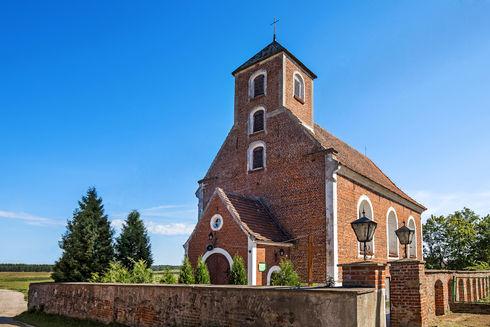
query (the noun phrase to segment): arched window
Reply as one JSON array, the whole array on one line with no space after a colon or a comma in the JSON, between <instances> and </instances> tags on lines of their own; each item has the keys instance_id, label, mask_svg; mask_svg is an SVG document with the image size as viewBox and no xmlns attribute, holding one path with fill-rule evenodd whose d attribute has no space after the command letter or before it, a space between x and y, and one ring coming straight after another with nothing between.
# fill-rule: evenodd
<instances>
[{"instance_id":1,"label":"arched window","mask_svg":"<svg viewBox=\"0 0 490 327\"><path fill-rule=\"evenodd\" d=\"M254 98L266 94L267 80L267 74L265 70L260 70L251 75L251 76L249 80L249 97Z\"/></svg>"},{"instance_id":2,"label":"arched window","mask_svg":"<svg viewBox=\"0 0 490 327\"><path fill-rule=\"evenodd\" d=\"M398 239L395 232L398 228L398 221L396 213L394 208L389 208L387 215L387 232L388 254L388 258L399 258L399 248L398 243L399 245Z\"/></svg>"},{"instance_id":3,"label":"arched window","mask_svg":"<svg viewBox=\"0 0 490 327\"><path fill-rule=\"evenodd\" d=\"M372 220L374 220L374 216L373 209L370 199L365 195L364 195L359 198L357 207L358 217L359 218L360 218L364 215L368 218ZM366 249L367 255L373 257L374 255L374 236L372 241L366 243ZM358 243L359 255L359 256L363 256L364 255L364 251L363 244Z\"/></svg>"},{"instance_id":4,"label":"arched window","mask_svg":"<svg viewBox=\"0 0 490 327\"><path fill-rule=\"evenodd\" d=\"M250 134L258 132L266 130L265 129L265 109L262 107L258 107L250 113L249 124L249 132Z\"/></svg>"},{"instance_id":5,"label":"arched window","mask_svg":"<svg viewBox=\"0 0 490 327\"><path fill-rule=\"evenodd\" d=\"M294 92L294 97L299 100L302 101L304 101L305 90L303 77L297 72L295 73L294 74L293 82Z\"/></svg>"},{"instance_id":6,"label":"arched window","mask_svg":"<svg viewBox=\"0 0 490 327\"><path fill-rule=\"evenodd\" d=\"M261 141L257 141L252 143L249 147L248 154L248 170L250 171L257 170L265 168L266 158L266 150L265 143Z\"/></svg>"},{"instance_id":7,"label":"arched window","mask_svg":"<svg viewBox=\"0 0 490 327\"><path fill-rule=\"evenodd\" d=\"M417 256L417 252L416 254L417 248L417 232L414 218L409 216L407 228L408 227L415 231L414 236L412 242L409 246L408 249L410 259L411 258L416 258Z\"/></svg>"}]
</instances>

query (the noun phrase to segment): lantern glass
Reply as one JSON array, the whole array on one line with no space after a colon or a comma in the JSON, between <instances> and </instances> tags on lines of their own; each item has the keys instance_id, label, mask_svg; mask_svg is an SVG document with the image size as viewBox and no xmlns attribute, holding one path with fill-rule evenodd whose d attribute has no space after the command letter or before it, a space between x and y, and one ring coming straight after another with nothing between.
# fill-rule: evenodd
<instances>
[{"instance_id":1,"label":"lantern glass","mask_svg":"<svg viewBox=\"0 0 490 327\"><path fill-rule=\"evenodd\" d=\"M377 223L370 219L364 216L360 218L351 223L351 225L353 229L358 241L362 243L364 242L368 242L372 241L377 225Z\"/></svg>"},{"instance_id":2,"label":"lantern glass","mask_svg":"<svg viewBox=\"0 0 490 327\"><path fill-rule=\"evenodd\" d=\"M412 229L411 229L404 225L395 231L395 233L397 236L400 242L400 244L405 245L411 244L413 240L415 231Z\"/></svg>"}]
</instances>

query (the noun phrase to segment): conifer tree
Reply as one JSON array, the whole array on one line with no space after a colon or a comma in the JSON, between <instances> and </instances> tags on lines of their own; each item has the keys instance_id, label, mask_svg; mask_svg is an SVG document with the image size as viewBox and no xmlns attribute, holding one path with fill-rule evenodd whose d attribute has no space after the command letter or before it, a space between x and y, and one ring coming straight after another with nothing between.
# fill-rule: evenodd
<instances>
[{"instance_id":1,"label":"conifer tree","mask_svg":"<svg viewBox=\"0 0 490 327\"><path fill-rule=\"evenodd\" d=\"M193 268L188 257L186 256L185 256L180 270L178 282L181 284L194 284L195 282Z\"/></svg>"},{"instance_id":2,"label":"conifer tree","mask_svg":"<svg viewBox=\"0 0 490 327\"><path fill-rule=\"evenodd\" d=\"M236 254L233 258L233 262L230 274L229 284L236 285L247 285L247 275L246 273L244 261L242 257Z\"/></svg>"},{"instance_id":3,"label":"conifer tree","mask_svg":"<svg viewBox=\"0 0 490 327\"><path fill-rule=\"evenodd\" d=\"M165 268L167 269L164 269L160 282L160 283L165 284L174 284L177 282L177 278L176 277L169 268Z\"/></svg>"},{"instance_id":4,"label":"conifer tree","mask_svg":"<svg viewBox=\"0 0 490 327\"><path fill-rule=\"evenodd\" d=\"M272 273L271 280L271 285L276 286L299 286L301 285L299 276L294 269L293 263L288 259L281 259L279 264L280 270L276 272Z\"/></svg>"},{"instance_id":5,"label":"conifer tree","mask_svg":"<svg viewBox=\"0 0 490 327\"><path fill-rule=\"evenodd\" d=\"M127 269L131 270L135 262L142 260L146 262L147 267L151 267L153 261L150 242L147 231L138 211L134 210L129 213L123 227L121 233L117 239L115 248L116 252L116 259L124 265Z\"/></svg>"},{"instance_id":6,"label":"conifer tree","mask_svg":"<svg viewBox=\"0 0 490 327\"><path fill-rule=\"evenodd\" d=\"M105 272L114 256L114 251L112 242L113 232L107 216L105 215L102 200L97 194L96 189L92 187L88 189L87 193L79 202L79 206L74 212L72 220L68 221L67 226L67 230L59 244L63 252L61 257L54 265L52 277L56 282L66 282L71 281L80 282L89 281L93 273L101 275Z\"/></svg>"},{"instance_id":7,"label":"conifer tree","mask_svg":"<svg viewBox=\"0 0 490 327\"><path fill-rule=\"evenodd\" d=\"M202 257L199 257L197 263L195 277L195 283L198 284L209 284L211 283L210 278L210 274L208 269L207 266L202 259Z\"/></svg>"}]
</instances>

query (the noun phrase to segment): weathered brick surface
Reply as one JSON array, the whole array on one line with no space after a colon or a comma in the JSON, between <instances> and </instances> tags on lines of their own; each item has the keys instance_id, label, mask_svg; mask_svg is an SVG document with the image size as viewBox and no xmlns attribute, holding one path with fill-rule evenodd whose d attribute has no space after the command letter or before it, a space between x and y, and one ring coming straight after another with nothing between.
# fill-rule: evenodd
<instances>
[{"instance_id":1,"label":"weathered brick surface","mask_svg":"<svg viewBox=\"0 0 490 327\"><path fill-rule=\"evenodd\" d=\"M188 255L194 267L196 267L198 257L203 255L206 251L206 246L211 245L216 248L224 248L231 256L238 255L242 257L247 265L248 249L248 239L246 234L240 228L218 196L215 196L209 206L209 210L206 211L199 221L193 234L188 243ZM223 223L222 228L218 231L212 231L210 224L211 218L216 214L220 214L223 218ZM213 239L209 240L209 233L213 233Z\"/></svg>"},{"instance_id":2,"label":"weathered brick surface","mask_svg":"<svg viewBox=\"0 0 490 327\"><path fill-rule=\"evenodd\" d=\"M31 284L29 292L29 309L76 318L96 320L105 323L114 322L129 326L141 327L160 326L303 326L375 327L377 318L373 313L377 304L376 292L369 289L323 289L301 290L284 288L220 287L206 286L101 284L91 284L77 283L69 284L41 283Z\"/></svg>"},{"instance_id":3,"label":"weathered brick surface","mask_svg":"<svg viewBox=\"0 0 490 327\"><path fill-rule=\"evenodd\" d=\"M423 284L425 279L424 262L413 260L399 260L391 262L390 273L391 273L390 286L390 292L391 312L390 316L391 326L395 327L402 326L427 326L428 322L427 301L427 291Z\"/></svg>"},{"instance_id":4,"label":"weathered brick surface","mask_svg":"<svg viewBox=\"0 0 490 327\"><path fill-rule=\"evenodd\" d=\"M426 270L423 285L427 293L427 304L429 321L434 319L436 315L445 314L452 312L455 303L468 302L475 302L482 298L490 295L488 284L490 280L490 271L462 271L440 270ZM452 291L454 277L457 282L456 292L454 295ZM456 310L460 312L467 306L458 305ZM480 292L479 284L483 285Z\"/></svg>"},{"instance_id":5,"label":"weathered brick surface","mask_svg":"<svg viewBox=\"0 0 490 327\"><path fill-rule=\"evenodd\" d=\"M261 197L266 203L279 222L294 240L294 246L290 252L290 257L303 281L307 281L307 236L311 233L313 240L313 282L326 282L327 254L327 214L326 204L333 199L326 199L326 152L302 124L312 127L313 123L313 81L303 69L284 53L280 53L239 72L235 77L235 91L234 124L205 177L200 183L203 196L203 206L206 206L216 188L220 187L226 192L232 192L244 195ZM378 229L375 235L375 251L373 260L380 262L388 262L386 228L386 215L389 208L394 207L397 213L399 226L411 216L414 218L417 230L417 258L422 259L422 244L420 215L413 211L363 187L339 175L337 186L338 228L338 263L356 262L359 258L355 236L350 226L350 222L357 218L357 203L360 195L367 195L373 204L374 218L378 223ZM252 172L247 171L247 150L253 141L263 141L266 146L266 165L264 169ZM249 97L249 78L260 70L267 71L266 86L266 94L255 98ZM266 112L265 131L249 134L249 114L259 106L263 107ZM293 89L293 76L295 71L300 72L305 82L305 96L304 103L294 98ZM201 239L193 249L199 248L201 252L193 250L192 257L204 254L205 242ZM264 283L264 276L257 276ZM400 249L400 257L403 257L403 249ZM269 255L265 260L269 263Z\"/></svg>"},{"instance_id":6,"label":"weathered brick surface","mask_svg":"<svg viewBox=\"0 0 490 327\"><path fill-rule=\"evenodd\" d=\"M312 94L313 80L297 65L288 57L286 55L285 60L285 106L291 110L299 119L309 126L313 126L314 121L313 116L313 101ZM299 72L303 78L305 86L305 93L304 104L294 97L294 83L293 77L295 72Z\"/></svg>"},{"instance_id":7,"label":"weathered brick surface","mask_svg":"<svg viewBox=\"0 0 490 327\"><path fill-rule=\"evenodd\" d=\"M414 218L416 226L417 258L413 259L422 259L422 253L421 220L419 214L399 204L369 190L342 176L338 176L337 182L338 198L337 203L338 213L339 263L358 261L360 257L358 250L358 243L355 234L352 229L350 223L356 219L358 215L357 210L357 204L359 199L362 195L366 195L370 200L373 206L374 220L378 223L374 238L374 256L371 260L377 262L388 262L387 227L387 214L390 207L394 208L397 214L399 227L401 227L404 221L408 223L410 215ZM405 255L404 248L400 245L399 254L402 259Z\"/></svg>"}]
</instances>

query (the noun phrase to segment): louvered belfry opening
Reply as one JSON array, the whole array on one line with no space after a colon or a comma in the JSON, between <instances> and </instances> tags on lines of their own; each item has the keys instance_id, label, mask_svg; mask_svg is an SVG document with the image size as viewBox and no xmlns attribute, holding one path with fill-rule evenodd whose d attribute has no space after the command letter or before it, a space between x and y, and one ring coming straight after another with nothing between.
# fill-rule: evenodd
<instances>
[{"instance_id":1,"label":"louvered belfry opening","mask_svg":"<svg viewBox=\"0 0 490 327\"><path fill-rule=\"evenodd\" d=\"M254 83L254 97L260 96L265 94L265 74L264 76L263 74L256 77L255 76Z\"/></svg>"},{"instance_id":2,"label":"louvered belfry opening","mask_svg":"<svg viewBox=\"0 0 490 327\"><path fill-rule=\"evenodd\" d=\"M252 169L256 169L263 168L264 166L263 160L264 158L264 148L260 146L260 147L255 148L253 151L253 162Z\"/></svg>"},{"instance_id":3,"label":"louvered belfry opening","mask_svg":"<svg viewBox=\"0 0 490 327\"><path fill-rule=\"evenodd\" d=\"M264 129L264 111L262 110L258 110L260 111L255 112L253 116L253 133L257 132L265 130Z\"/></svg>"}]
</instances>

